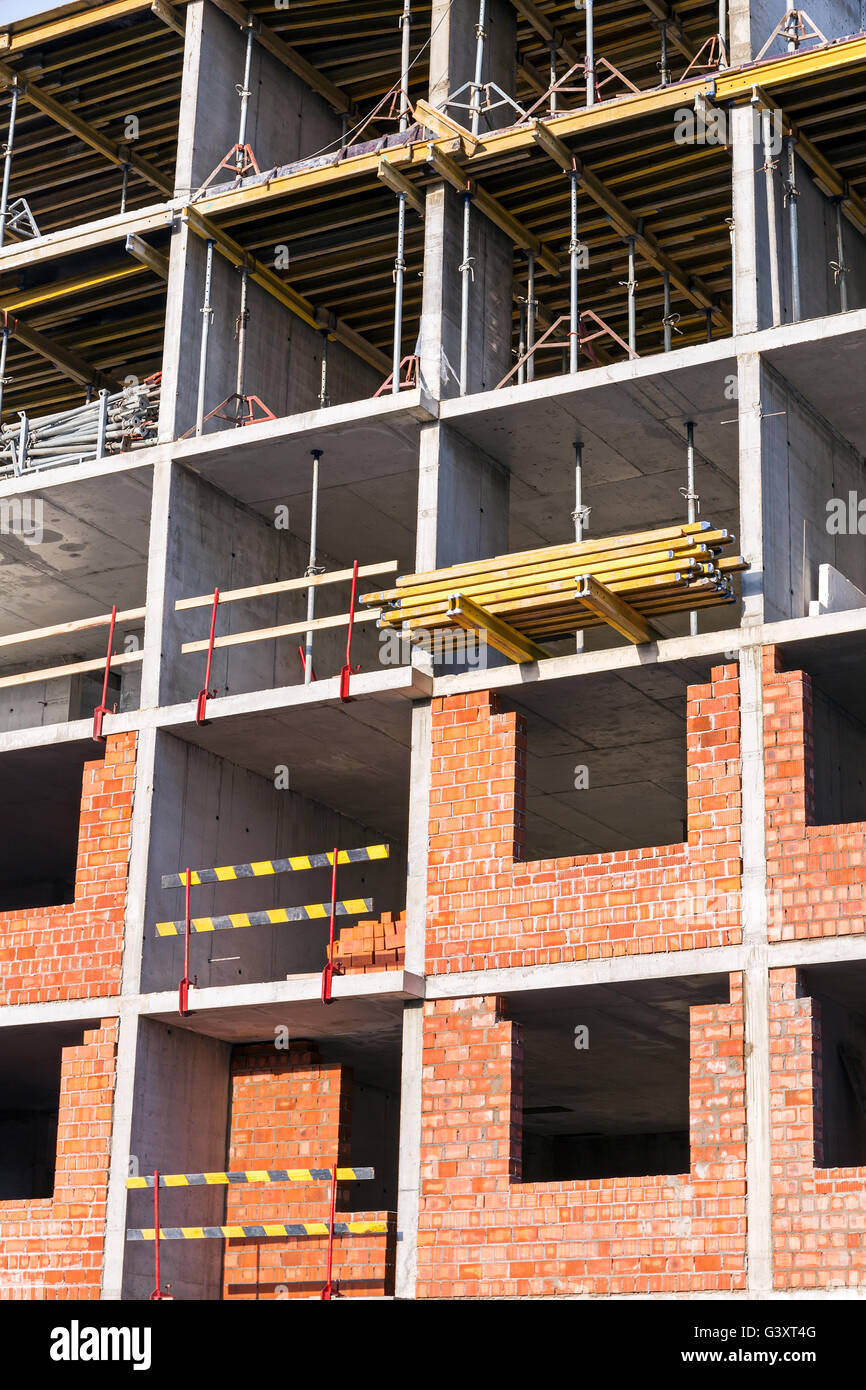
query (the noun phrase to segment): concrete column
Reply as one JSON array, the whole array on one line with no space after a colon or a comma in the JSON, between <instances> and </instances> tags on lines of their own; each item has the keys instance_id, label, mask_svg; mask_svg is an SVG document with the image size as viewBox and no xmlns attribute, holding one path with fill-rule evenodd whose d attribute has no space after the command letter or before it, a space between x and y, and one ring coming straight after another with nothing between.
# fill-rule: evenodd
<instances>
[{"instance_id":1,"label":"concrete column","mask_svg":"<svg viewBox=\"0 0 866 1390\"><path fill-rule=\"evenodd\" d=\"M431 185L427 198L422 316L419 338L422 381L430 394L441 399L459 394L464 200L455 190L441 182ZM494 388L511 366L513 247L509 239L472 206L470 213L469 263L472 273L469 290L468 348L468 393ZM430 103L440 106L474 76L478 0L436 0L433 6L430 57ZM482 81L494 83L511 95L515 87L515 14L506 0L494 0L488 7ZM480 115L479 133L513 122L516 113L508 105ZM462 106L448 106L449 114L466 127L471 125L471 113ZM456 99L469 103L468 89Z\"/></svg>"}]
</instances>

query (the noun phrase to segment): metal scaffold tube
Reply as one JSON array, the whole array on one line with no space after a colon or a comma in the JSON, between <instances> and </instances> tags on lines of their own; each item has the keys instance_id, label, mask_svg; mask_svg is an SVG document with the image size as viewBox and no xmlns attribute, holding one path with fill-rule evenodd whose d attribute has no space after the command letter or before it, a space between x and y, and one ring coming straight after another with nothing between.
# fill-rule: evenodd
<instances>
[{"instance_id":1,"label":"metal scaffold tube","mask_svg":"<svg viewBox=\"0 0 866 1390\"><path fill-rule=\"evenodd\" d=\"M719 40L720 51L719 58L719 66L725 68L729 66L727 31L728 26L727 9L727 0L719 0L718 14Z\"/></svg>"},{"instance_id":2,"label":"metal scaffold tube","mask_svg":"<svg viewBox=\"0 0 866 1390\"><path fill-rule=\"evenodd\" d=\"M585 68L586 90L586 105L591 106L595 104L595 73L594 50L594 0L584 0L584 5L586 16L586 47Z\"/></svg>"},{"instance_id":3,"label":"metal scaffold tube","mask_svg":"<svg viewBox=\"0 0 866 1390\"><path fill-rule=\"evenodd\" d=\"M474 77L470 98L471 118L471 130L473 135L478 135L480 120L481 91L486 33L487 0L479 0L479 18L476 27L476 47Z\"/></svg>"},{"instance_id":4,"label":"metal scaffold tube","mask_svg":"<svg viewBox=\"0 0 866 1390\"><path fill-rule=\"evenodd\" d=\"M569 247L570 265L570 320L569 343L569 371L573 373L578 371L579 347L578 276L578 259L579 253L578 230L578 208L577 197L578 175L576 169L569 171L570 191L570 222L571 234Z\"/></svg>"},{"instance_id":5,"label":"metal scaffold tube","mask_svg":"<svg viewBox=\"0 0 866 1390\"><path fill-rule=\"evenodd\" d=\"M249 319L248 298L248 271L245 265L241 267L240 307L236 323L236 336L238 344L236 385L236 425L242 425L244 416L244 393L247 328Z\"/></svg>"},{"instance_id":6,"label":"metal scaffold tube","mask_svg":"<svg viewBox=\"0 0 866 1390\"><path fill-rule=\"evenodd\" d=\"M2 188L0 195L0 247L4 245L6 223L8 210L9 190L10 184L19 89L16 81L11 87L9 121L8 125L7 138L4 148L4 162Z\"/></svg>"},{"instance_id":7,"label":"metal scaffold tube","mask_svg":"<svg viewBox=\"0 0 866 1390\"><path fill-rule=\"evenodd\" d=\"M840 311L844 313L848 311L848 296L846 279L848 271L844 258L844 244L842 214L842 201L839 197L834 200L835 206L836 260L832 267L839 286L840 298Z\"/></svg>"},{"instance_id":8,"label":"metal scaffold tube","mask_svg":"<svg viewBox=\"0 0 866 1390\"><path fill-rule=\"evenodd\" d=\"M22 412L18 421L0 427L0 477L107 457L153 443L156 439L160 393L160 377L156 376L141 382L134 381L123 390L113 394L102 388L97 397L79 406L47 416L31 419ZM0 375L5 368L5 343L11 329L0 330Z\"/></svg>"},{"instance_id":9,"label":"metal scaffold tube","mask_svg":"<svg viewBox=\"0 0 866 1390\"><path fill-rule=\"evenodd\" d=\"M791 270L792 308L792 320L797 323L801 317L798 210L797 205L799 194L796 182L796 166L795 139L790 137L787 143L788 165L788 183L786 193L788 203Z\"/></svg>"},{"instance_id":10,"label":"metal scaffold tube","mask_svg":"<svg viewBox=\"0 0 866 1390\"><path fill-rule=\"evenodd\" d=\"M770 282L773 326L778 326L781 322L781 300L779 276L778 245L776 218L776 199L774 173L776 166L772 150L772 113L763 109L761 114L768 228L768 243L770 267Z\"/></svg>"},{"instance_id":11,"label":"metal scaffold tube","mask_svg":"<svg viewBox=\"0 0 866 1390\"><path fill-rule=\"evenodd\" d=\"M327 328L321 331L322 346L320 380L320 389L318 401L320 408L325 408L330 405L330 401L328 389L328 350L329 336Z\"/></svg>"},{"instance_id":12,"label":"metal scaffold tube","mask_svg":"<svg viewBox=\"0 0 866 1390\"><path fill-rule=\"evenodd\" d=\"M696 523L698 498L696 493L695 478L695 453L694 436L695 426L693 422L689 421L686 426L687 430L687 483L685 494L687 505L687 520L691 524ZM695 636L698 632L698 614L696 610L691 610L689 614L690 635Z\"/></svg>"},{"instance_id":13,"label":"metal scaffold tube","mask_svg":"<svg viewBox=\"0 0 866 1390\"><path fill-rule=\"evenodd\" d=\"M463 196L464 200L463 211L463 258L459 268L462 276L461 295L461 330L459 375L461 396L466 395L468 390L468 352L470 281L473 277L472 258L470 254L471 210L471 192L467 189Z\"/></svg>"},{"instance_id":14,"label":"metal scaffold tube","mask_svg":"<svg viewBox=\"0 0 866 1390\"><path fill-rule=\"evenodd\" d=\"M316 563L317 557L317 533L319 482L319 465L323 452L320 448L311 451L313 459L309 560L306 577L311 578L318 572ZM305 632L304 651L304 684L310 684L313 679L313 631L311 627ZM311 585L307 591L307 622L312 624L315 613L315 587Z\"/></svg>"},{"instance_id":15,"label":"metal scaffold tube","mask_svg":"<svg viewBox=\"0 0 866 1390\"><path fill-rule=\"evenodd\" d=\"M530 382L534 380L534 355L533 351L535 339L536 323L535 277L536 261L534 252L529 252L527 258L528 266L527 289L527 316L526 321L527 349L530 354L526 366L526 379Z\"/></svg>"},{"instance_id":16,"label":"metal scaffold tube","mask_svg":"<svg viewBox=\"0 0 866 1390\"><path fill-rule=\"evenodd\" d=\"M629 236L627 240L628 248L628 340L631 351L636 353L636 292L637 288L635 262L635 236Z\"/></svg>"},{"instance_id":17,"label":"metal scaffold tube","mask_svg":"<svg viewBox=\"0 0 866 1390\"><path fill-rule=\"evenodd\" d=\"M8 325L4 322L0 335L0 425L2 425L2 419L3 399L5 384L6 365L8 348L8 340L10 332Z\"/></svg>"},{"instance_id":18,"label":"metal scaffold tube","mask_svg":"<svg viewBox=\"0 0 866 1390\"><path fill-rule=\"evenodd\" d=\"M202 435L205 398L209 329L213 316L213 310L210 302L214 251L214 241L207 240L204 301L201 309L202 321L201 337L195 435Z\"/></svg>"},{"instance_id":19,"label":"metal scaffold tube","mask_svg":"<svg viewBox=\"0 0 866 1390\"><path fill-rule=\"evenodd\" d=\"M249 100L251 93L250 87L252 55L254 40L254 33L252 23L250 23L247 33L243 85L237 89L241 100L238 138L236 153L236 167L240 175L244 171L245 165L246 130Z\"/></svg>"},{"instance_id":20,"label":"metal scaffold tube","mask_svg":"<svg viewBox=\"0 0 866 1390\"><path fill-rule=\"evenodd\" d=\"M557 45L555 39L551 39L549 46L549 73L550 95L550 110L551 114L555 114L557 110L557 99L558 95L555 89L555 85L557 81Z\"/></svg>"},{"instance_id":21,"label":"metal scaffold tube","mask_svg":"<svg viewBox=\"0 0 866 1390\"><path fill-rule=\"evenodd\" d=\"M582 498L583 470L583 445L582 441L576 441L574 446L575 454L575 509L573 514L575 541L579 543L583 541L587 511L583 504ZM584 650L584 635L583 631L577 631L575 649L579 652Z\"/></svg>"},{"instance_id":22,"label":"metal scaffold tube","mask_svg":"<svg viewBox=\"0 0 866 1390\"><path fill-rule=\"evenodd\" d=\"M398 219L397 248L394 270L395 297L392 362L392 394L399 394L402 356L402 328L405 274L406 195L401 192L398 196ZM399 23L402 29L399 130L404 133L409 124L409 78L411 27L411 0L405 0Z\"/></svg>"},{"instance_id":23,"label":"metal scaffold tube","mask_svg":"<svg viewBox=\"0 0 866 1390\"><path fill-rule=\"evenodd\" d=\"M663 275L663 304L664 352L671 352L672 342L671 299L671 284L669 272L665 271Z\"/></svg>"}]
</instances>

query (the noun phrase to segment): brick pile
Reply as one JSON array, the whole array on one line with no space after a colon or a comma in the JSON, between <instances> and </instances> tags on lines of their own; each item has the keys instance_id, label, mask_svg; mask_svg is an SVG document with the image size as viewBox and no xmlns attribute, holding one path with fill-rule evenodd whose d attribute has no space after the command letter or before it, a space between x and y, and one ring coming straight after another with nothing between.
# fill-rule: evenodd
<instances>
[{"instance_id":1,"label":"brick pile","mask_svg":"<svg viewBox=\"0 0 866 1390\"><path fill-rule=\"evenodd\" d=\"M378 971L393 970L403 966L405 955L406 915L405 910L396 917L390 912L383 913L380 919L360 921L341 930L334 944L334 959L340 961L345 971L353 973L373 973Z\"/></svg>"}]
</instances>

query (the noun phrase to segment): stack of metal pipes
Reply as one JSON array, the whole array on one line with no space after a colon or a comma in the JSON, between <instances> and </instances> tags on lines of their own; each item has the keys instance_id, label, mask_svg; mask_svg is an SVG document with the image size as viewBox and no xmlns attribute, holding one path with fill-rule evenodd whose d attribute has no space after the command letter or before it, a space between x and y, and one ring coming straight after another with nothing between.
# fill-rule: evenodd
<instances>
[{"instance_id":1,"label":"stack of metal pipes","mask_svg":"<svg viewBox=\"0 0 866 1390\"><path fill-rule=\"evenodd\" d=\"M103 392L88 403L44 417L30 419L23 413L15 423L7 423L0 428L0 476L91 460L129 448L141 447L156 440L161 382L149 379L114 394Z\"/></svg>"},{"instance_id":2,"label":"stack of metal pipes","mask_svg":"<svg viewBox=\"0 0 866 1390\"><path fill-rule=\"evenodd\" d=\"M603 624L606 619L591 611L580 595L589 576L648 621L666 614L689 611L734 601L732 574L749 567L741 555L720 555L736 539L726 530L703 521L533 550L400 577L395 588L363 595L363 603L381 605L378 626L399 629L403 636L424 646L429 635L458 626L459 598L466 599L534 641L549 640Z\"/></svg>"}]
</instances>

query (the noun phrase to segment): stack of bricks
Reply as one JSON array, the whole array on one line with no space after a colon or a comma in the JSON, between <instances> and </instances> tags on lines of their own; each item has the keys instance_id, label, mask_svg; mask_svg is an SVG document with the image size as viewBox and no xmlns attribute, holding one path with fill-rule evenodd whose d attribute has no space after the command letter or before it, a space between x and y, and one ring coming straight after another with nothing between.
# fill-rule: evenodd
<instances>
[{"instance_id":1,"label":"stack of bricks","mask_svg":"<svg viewBox=\"0 0 866 1390\"><path fill-rule=\"evenodd\" d=\"M866 1280L866 1167L823 1169L823 1107L820 1003L800 993L797 970L790 968L770 971L771 1149L775 1288L782 1290L861 1288Z\"/></svg>"},{"instance_id":2,"label":"stack of bricks","mask_svg":"<svg viewBox=\"0 0 866 1390\"><path fill-rule=\"evenodd\" d=\"M812 697L810 677L802 671L782 672L778 651L769 647L764 654L764 724L767 870L770 913L769 936L772 941L863 933L866 929L866 823L814 826L814 753L812 729Z\"/></svg>"},{"instance_id":3,"label":"stack of bricks","mask_svg":"<svg viewBox=\"0 0 866 1390\"><path fill-rule=\"evenodd\" d=\"M103 1019L98 1029L85 1032L81 1045L64 1048L62 1055L54 1190L51 1198L0 1201L0 1299L53 1300L94 1300L99 1298L106 1211L118 1020Z\"/></svg>"},{"instance_id":4,"label":"stack of bricks","mask_svg":"<svg viewBox=\"0 0 866 1390\"><path fill-rule=\"evenodd\" d=\"M396 919L391 912L384 913L379 920L360 921L354 925L342 928L334 945L334 959L339 961L346 972L373 973L379 971L393 970L403 965L405 954L406 914L404 909Z\"/></svg>"},{"instance_id":5,"label":"stack of bricks","mask_svg":"<svg viewBox=\"0 0 866 1390\"><path fill-rule=\"evenodd\" d=\"M84 765L74 899L73 904L8 911L0 914L0 1004L20 1004L107 996L119 992L135 768L136 735L127 733L107 737L104 760Z\"/></svg>"},{"instance_id":6,"label":"stack of bricks","mask_svg":"<svg viewBox=\"0 0 866 1390\"><path fill-rule=\"evenodd\" d=\"M236 1169L327 1168L350 1165L352 1069L320 1061L314 1044L298 1040L282 1051L263 1044L234 1048L232 1063L229 1167ZM322 1236L227 1240L223 1274L223 1299L318 1298L327 1273L327 1238ZM336 1221L352 1220L348 1212L388 1223L387 1234L336 1236L334 1243L333 1272L341 1296L372 1296L392 1293L394 1281L396 1214L364 1210L364 1181L338 1186ZM286 1223L329 1220L330 1182L229 1187L226 1196L226 1224Z\"/></svg>"},{"instance_id":7,"label":"stack of bricks","mask_svg":"<svg viewBox=\"0 0 866 1390\"><path fill-rule=\"evenodd\" d=\"M681 1174L521 1184L522 1052L519 1026L508 1019L502 1001L495 996L427 1002L425 1009L418 1297L432 1298L733 1292L745 1288L745 1114L744 1025L741 976L730 976L730 1003L695 1006L690 1011L690 1172Z\"/></svg>"},{"instance_id":8,"label":"stack of bricks","mask_svg":"<svg viewBox=\"0 0 866 1390\"><path fill-rule=\"evenodd\" d=\"M429 973L530 966L621 955L710 947L740 943L740 831L741 805L738 672L735 665L714 668L710 685L689 687L687 704L688 812L687 843L525 863L523 859L525 830L526 729L517 713L500 714L497 698L488 691L434 700L428 891L427 968Z\"/></svg>"}]
</instances>

